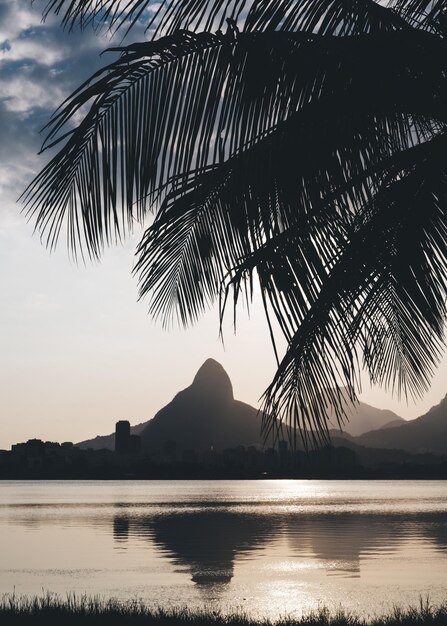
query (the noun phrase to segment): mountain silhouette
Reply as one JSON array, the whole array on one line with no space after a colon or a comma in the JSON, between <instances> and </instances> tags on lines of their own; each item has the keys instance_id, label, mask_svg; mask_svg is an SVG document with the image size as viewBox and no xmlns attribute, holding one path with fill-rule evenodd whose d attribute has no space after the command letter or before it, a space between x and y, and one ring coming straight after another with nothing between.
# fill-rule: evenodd
<instances>
[{"instance_id":1,"label":"mountain silhouette","mask_svg":"<svg viewBox=\"0 0 447 626\"><path fill-rule=\"evenodd\" d=\"M340 434L340 427L343 432L354 437L359 436L370 431L385 427L390 424L405 423L405 420L390 410L376 408L365 403L361 402L353 406L345 393L344 407L346 414L346 420L339 426L336 419L334 411L329 409L328 416L334 430L334 434Z\"/></svg>"},{"instance_id":2,"label":"mountain silhouette","mask_svg":"<svg viewBox=\"0 0 447 626\"><path fill-rule=\"evenodd\" d=\"M447 454L447 395L439 404L431 408L427 413L416 419L407 421L400 425L391 425L390 427L372 431L355 438L356 442L364 446L376 448L395 449L400 449L415 453L429 452L440 454Z\"/></svg>"},{"instance_id":3,"label":"mountain silhouette","mask_svg":"<svg viewBox=\"0 0 447 626\"><path fill-rule=\"evenodd\" d=\"M177 394L170 403L157 412L153 419L131 427L131 433L141 436L143 450L156 455L162 453L167 441L176 441L176 451L181 454L182 450L208 451L212 448L217 451L240 445L262 447L261 428L261 418L257 409L243 402L234 399L232 383L225 369L215 359L207 359L197 372L191 385ZM114 449L114 433L81 442L77 445L83 448L99 449L103 448Z\"/></svg>"},{"instance_id":4,"label":"mountain silhouette","mask_svg":"<svg viewBox=\"0 0 447 626\"><path fill-rule=\"evenodd\" d=\"M150 420L132 427L131 432L141 436L144 451L156 456L165 454L166 443L171 442L170 453L181 459L182 451L191 450L201 452L213 449L218 451L240 445L262 447L262 439L260 433L261 417L254 407L234 399L232 383L224 368L216 360L208 359L198 370L190 386L176 394L172 401L163 408ZM398 449L413 453L430 452L447 455L447 396L440 404L434 407L426 414L414 420L406 421L390 411L377 409L363 402L348 411L348 420L342 426L343 433L339 429L333 416L328 412L333 425L332 436L337 439L336 445L342 445L343 439L367 448ZM114 434L80 442L79 447L98 449L105 448L114 449Z\"/></svg>"},{"instance_id":5,"label":"mountain silhouette","mask_svg":"<svg viewBox=\"0 0 447 626\"><path fill-rule=\"evenodd\" d=\"M396 426L399 426L404 424L405 422L406 421L401 418L393 420L392 420L389 422L380 427L381 429L392 428ZM374 429L369 429L372 430L376 430Z\"/></svg>"},{"instance_id":6,"label":"mountain silhouette","mask_svg":"<svg viewBox=\"0 0 447 626\"><path fill-rule=\"evenodd\" d=\"M160 410L141 432L142 448L148 452L156 454L162 449L166 441L171 440L176 442L177 451L190 449L203 452L211 449L220 450L241 445L262 447L262 442L260 434L261 419L254 407L234 399L232 384L228 375L222 366L213 359L208 359L199 369L191 385L177 394L169 404Z\"/></svg>"},{"instance_id":7,"label":"mountain silhouette","mask_svg":"<svg viewBox=\"0 0 447 626\"><path fill-rule=\"evenodd\" d=\"M263 447L260 432L261 418L256 409L248 404L235 400L231 380L221 364L213 359L207 359L197 372L191 385L177 394L170 403L163 408L150 420L131 427L131 433L141 436L144 450L154 454L161 453L167 441L175 441L177 453L187 449L201 451L213 449L218 450L239 445ZM403 420L391 411L377 409L367 404L361 402L354 407L346 406L348 419L342 426L344 437L355 437L371 430L381 428L390 423L398 423ZM114 433L77 443L83 449L114 449ZM333 435L341 434L333 415L330 410L328 415L334 427Z\"/></svg>"}]
</instances>

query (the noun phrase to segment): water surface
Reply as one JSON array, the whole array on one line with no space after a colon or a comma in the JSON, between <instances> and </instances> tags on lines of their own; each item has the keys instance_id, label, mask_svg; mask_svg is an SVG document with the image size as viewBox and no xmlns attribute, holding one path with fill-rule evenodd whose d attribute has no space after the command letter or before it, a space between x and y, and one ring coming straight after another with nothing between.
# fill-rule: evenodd
<instances>
[{"instance_id":1,"label":"water surface","mask_svg":"<svg viewBox=\"0 0 447 626\"><path fill-rule=\"evenodd\" d=\"M261 481L0 481L0 593L39 594L43 591L87 593L124 599L139 598L151 605L247 611L250 615L275 618L289 613L299 615L322 605L334 608L341 606L362 614L379 614L397 605L417 604L421 596L437 603L447 601L447 481L323 481L278 480Z\"/></svg>"}]
</instances>

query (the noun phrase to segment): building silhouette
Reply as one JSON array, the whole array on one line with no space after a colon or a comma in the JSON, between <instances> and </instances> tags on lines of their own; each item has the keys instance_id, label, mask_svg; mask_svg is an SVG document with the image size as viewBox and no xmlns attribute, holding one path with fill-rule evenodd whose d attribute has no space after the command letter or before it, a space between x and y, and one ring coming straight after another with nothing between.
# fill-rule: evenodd
<instances>
[{"instance_id":1,"label":"building silhouette","mask_svg":"<svg viewBox=\"0 0 447 626\"><path fill-rule=\"evenodd\" d=\"M139 436L131 434L130 423L126 420L119 420L115 426L115 452L122 453L138 453L141 449L141 440Z\"/></svg>"},{"instance_id":2,"label":"building silhouette","mask_svg":"<svg viewBox=\"0 0 447 626\"><path fill-rule=\"evenodd\" d=\"M116 422L115 429L115 451L121 453L129 452L131 447L131 442L130 425L129 421L125 420L121 420Z\"/></svg>"}]
</instances>

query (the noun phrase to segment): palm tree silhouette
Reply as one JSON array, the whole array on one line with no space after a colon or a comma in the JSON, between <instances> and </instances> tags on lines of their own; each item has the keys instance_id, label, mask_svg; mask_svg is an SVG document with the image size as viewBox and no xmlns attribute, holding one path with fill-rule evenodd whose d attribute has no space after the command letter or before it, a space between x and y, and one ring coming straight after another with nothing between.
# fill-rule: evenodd
<instances>
[{"instance_id":1,"label":"palm tree silhouette","mask_svg":"<svg viewBox=\"0 0 447 626\"><path fill-rule=\"evenodd\" d=\"M272 318L287 341L287 350L263 399L265 436L284 427L295 445L299 433L307 446L327 441L328 434L327 408L331 405L340 424L345 418L346 399L356 402L361 367L367 371L371 380L399 394L418 396L426 390L443 348L447 277L447 91L446 0L391 0L386 4L368 0L163 0L153 10L151 0L49 0L43 16L56 11L67 29L92 25L126 32L142 20L147 24L148 41L112 49L120 55L80 87L58 109L47 126L44 148L61 147L23 194L28 212L49 248L55 246L64 228L71 252L98 258L104 246L123 237L152 212L155 216L139 244L137 265L141 296L150 296L150 313L167 324L176 320L185 326L195 321L210 304L218 299L222 316L229 299L252 298L254 281L258 281L276 352Z\"/></svg>"}]
</instances>

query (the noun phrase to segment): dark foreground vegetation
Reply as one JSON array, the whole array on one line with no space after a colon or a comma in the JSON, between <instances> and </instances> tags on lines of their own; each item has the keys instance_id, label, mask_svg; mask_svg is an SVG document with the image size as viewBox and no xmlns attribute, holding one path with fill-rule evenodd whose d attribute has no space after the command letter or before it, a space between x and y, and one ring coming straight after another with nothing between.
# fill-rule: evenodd
<instances>
[{"instance_id":1,"label":"dark foreground vegetation","mask_svg":"<svg viewBox=\"0 0 447 626\"><path fill-rule=\"evenodd\" d=\"M5 626L14 625L40 625L51 626L55 624L73 625L112 626L116 625L187 626L270 626L274 623L267 621L257 622L240 613L228 615L218 612L193 612L186 609L174 610L152 609L137 601L123 602L70 595L65 600L53 595L29 598L21 596L5 595L0 600L0 623ZM321 608L301 618L283 617L274 622L275 626L399 626L434 625L445 626L447 622L447 604L437 607L421 601L419 607L403 609L398 607L387 615L368 618L363 618L342 610L332 612L325 608Z\"/></svg>"}]
</instances>

